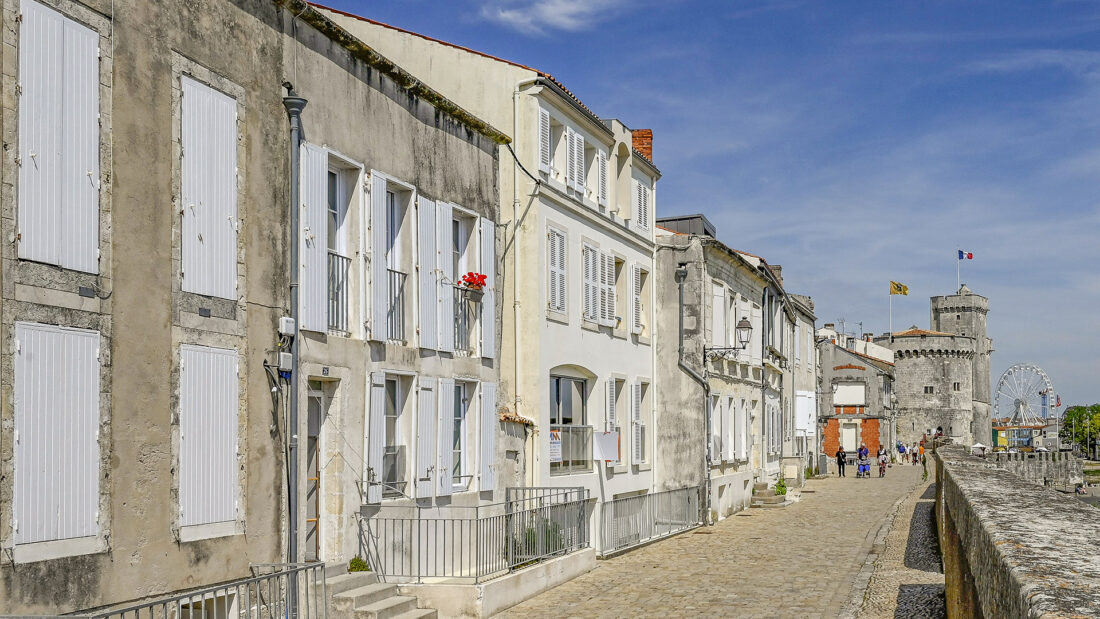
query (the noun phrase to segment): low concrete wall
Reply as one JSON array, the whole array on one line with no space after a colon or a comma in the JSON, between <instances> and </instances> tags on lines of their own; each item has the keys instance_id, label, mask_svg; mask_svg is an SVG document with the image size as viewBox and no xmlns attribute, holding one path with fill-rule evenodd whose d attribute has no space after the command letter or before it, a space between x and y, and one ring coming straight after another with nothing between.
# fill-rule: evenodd
<instances>
[{"instance_id":1,"label":"low concrete wall","mask_svg":"<svg viewBox=\"0 0 1100 619\"><path fill-rule=\"evenodd\" d=\"M1072 485L1081 483L1083 479L1082 461L1070 453L1050 452L1016 453L997 452L985 455L987 460L1027 481L1041 485Z\"/></svg>"},{"instance_id":2,"label":"low concrete wall","mask_svg":"<svg viewBox=\"0 0 1100 619\"><path fill-rule=\"evenodd\" d=\"M480 584L401 584L399 589L403 595L417 596L420 608L431 608L437 610L440 617L470 619L489 617L589 571L596 567L596 555L594 549L589 548L566 556L546 561L499 578Z\"/></svg>"},{"instance_id":3,"label":"low concrete wall","mask_svg":"<svg viewBox=\"0 0 1100 619\"><path fill-rule=\"evenodd\" d=\"M1100 528L1100 510L1055 490L1028 483L991 460L969 455L964 447L949 445L940 447L933 456L937 459L936 517L946 579L946 597L948 617L1100 617L1100 542L1096 536Z\"/></svg>"}]
</instances>

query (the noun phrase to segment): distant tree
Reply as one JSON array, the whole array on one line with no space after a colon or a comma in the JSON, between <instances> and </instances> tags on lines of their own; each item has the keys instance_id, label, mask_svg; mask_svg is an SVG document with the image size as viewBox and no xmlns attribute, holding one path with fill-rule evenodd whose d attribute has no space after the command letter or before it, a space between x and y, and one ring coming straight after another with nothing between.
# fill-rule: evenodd
<instances>
[{"instance_id":1,"label":"distant tree","mask_svg":"<svg viewBox=\"0 0 1100 619\"><path fill-rule=\"evenodd\" d=\"M1061 432L1061 437L1064 441L1076 444L1083 451L1088 451L1089 447L1098 444L1100 433L1100 404L1094 404L1090 406L1071 406L1066 408L1063 417Z\"/></svg>"}]
</instances>

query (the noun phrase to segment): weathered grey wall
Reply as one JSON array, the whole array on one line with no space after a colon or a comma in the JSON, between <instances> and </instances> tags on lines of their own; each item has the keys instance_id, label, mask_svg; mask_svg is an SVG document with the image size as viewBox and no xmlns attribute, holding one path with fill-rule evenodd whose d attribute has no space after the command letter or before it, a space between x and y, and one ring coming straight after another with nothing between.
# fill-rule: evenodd
<instances>
[{"instance_id":1,"label":"weathered grey wall","mask_svg":"<svg viewBox=\"0 0 1100 619\"><path fill-rule=\"evenodd\" d=\"M956 295L932 297L930 302L931 320L931 329L974 338L974 354L972 364L973 380L972 433L976 442L991 442L992 401L991 380L991 354L993 350L993 340L987 336L987 318L989 311L988 298L972 293L964 283Z\"/></svg>"},{"instance_id":2,"label":"weathered grey wall","mask_svg":"<svg viewBox=\"0 0 1100 619\"><path fill-rule=\"evenodd\" d=\"M949 435L958 436L967 442L972 442L973 374L974 339L968 336L924 335L892 336L876 338L875 343L888 347L895 352L895 391L897 398L897 430L899 440L908 444L920 440L927 431L941 427ZM934 394L924 394L924 386L934 386ZM960 384L959 392L952 389L955 382Z\"/></svg>"},{"instance_id":3,"label":"weathered grey wall","mask_svg":"<svg viewBox=\"0 0 1100 619\"><path fill-rule=\"evenodd\" d=\"M701 485L704 481L706 438L705 394L702 386L678 366L679 328L679 291L673 275L679 264L687 263L688 276L684 284L685 308L684 312L685 362L702 375L703 371L702 354L704 323L700 299L703 289L703 252L700 244L686 236L658 237L655 267L657 337L655 380L657 388L655 448L656 456L654 472L655 491Z\"/></svg>"},{"instance_id":4,"label":"weathered grey wall","mask_svg":"<svg viewBox=\"0 0 1100 619\"><path fill-rule=\"evenodd\" d=\"M1082 460L1069 453L1061 452L1011 453L1003 452L987 453L985 459L1000 468L1008 471L1029 482L1041 485L1072 485L1084 482Z\"/></svg>"},{"instance_id":5,"label":"weathered grey wall","mask_svg":"<svg viewBox=\"0 0 1100 619\"><path fill-rule=\"evenodd\" d=\"M1100 528L1100 510L1057 491L1027 483L988 460L968 455L964 447L949 445L936 449L937 473L936 518L945 571L948 617L1100 617L1100 561L1096 533Z\"/></svg>"}]
</instances>

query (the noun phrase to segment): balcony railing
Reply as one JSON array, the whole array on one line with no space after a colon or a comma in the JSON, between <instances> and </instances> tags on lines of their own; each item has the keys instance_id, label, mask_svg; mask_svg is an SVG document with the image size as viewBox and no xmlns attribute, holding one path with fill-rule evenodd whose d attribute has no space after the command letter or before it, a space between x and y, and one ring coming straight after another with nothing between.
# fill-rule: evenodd
<instances>
[{"instance_id":1,"label":"balcony railing","mask_svg":"<svg viewBox=\"0 0 1100 619\"><path fill-rule=\"evenodd\" d=\"M476 342L473 337L474 326L480 311L480 291L473 292L462 286L455 286L454 296L455 354L474 355Z\"/></svg>"},{"instance_id":2,"label":"balcony railing","mask_svg":"<svg viewBox=\"0 0 1100 619\"><path fill-rule=\"evenodd\" d=\"M561 474L591 472L593 464L593 442L592 437L593 431L590 426L568 425L551 425L551 442L555 441L556 437L560 437L561 462L552 461L550 465L552 474Z\"/></svg>"},{"instance_id":3,"label":"balcony railing","mask_svg":"<svg viewBox=\"0 0 1100 619\"><path fill-rule=\"evenodd\" d=\"M588 547L590 542L590 520L592 502L585 490L559 498L568 500L521 501L469 506L382 506L377 513L365 521L365 552L372 569L387 582L422 582L426 579L446 579L458 582L482 582L549 558L562 556Z\"/></svg>"},{"instance_id":4,"label":"balcony railing","mask_svg":"<svg viewBox=\"0 0 1100 619\"><path fill-rule=\"evenodd\" d=\"M680 489L606 501L601 506L601 534L599 554L605 555L698 526L703 522L700 499L703 490L700 486Z\"/></svg>"},{"instance_id":5,"label":"balcony railing","mask_svg":"<svg viewBox=\"0 0 1100 619\"><path fill-rule=\"evenodd\" d=\"M387 339L401 342L405 342L405 286L407 274L387 268L388 289L387 328Z\"/></svg>"},{"instance_id":6,"label":"balcony railing","mask_svg":"<svg viewBox=\"0 0 1100 619\"><path fill-rule=\"evenodd\" d=\"M351 259L332 251L328 252L328 325L329 329L343 333L348 333L348 327L349 271Z\"/></svg>"}]
</instances>

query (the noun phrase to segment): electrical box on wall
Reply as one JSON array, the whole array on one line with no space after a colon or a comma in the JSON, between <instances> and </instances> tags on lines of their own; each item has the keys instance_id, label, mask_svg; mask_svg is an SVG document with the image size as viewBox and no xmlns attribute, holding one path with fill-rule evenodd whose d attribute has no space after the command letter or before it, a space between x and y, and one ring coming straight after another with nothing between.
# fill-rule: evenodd
<instances>
[{"instance_id":1,"label":"electrical box on wall","mask_svg":"<svg viewBox=\"0 0 1100 619\"><path fill-rule=\"evenodd\" d=\"M278 369L281 371L291 371L293 368L293 357L291 353L285 352L279 352Z\"/></svg>"},{"instance_id":2,"label":"electrical box on wall","mask_svg":"<svg viewBox=\"0 0 1100 619\"><path fill-rule=\"evenodd\" d=\"M280 335L293 336L295 329L295 322L293 318L287 317L279 317L278 330Z\"/></svg>"}]
</instances>

